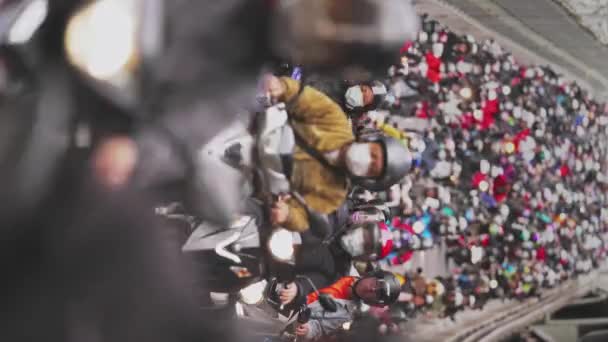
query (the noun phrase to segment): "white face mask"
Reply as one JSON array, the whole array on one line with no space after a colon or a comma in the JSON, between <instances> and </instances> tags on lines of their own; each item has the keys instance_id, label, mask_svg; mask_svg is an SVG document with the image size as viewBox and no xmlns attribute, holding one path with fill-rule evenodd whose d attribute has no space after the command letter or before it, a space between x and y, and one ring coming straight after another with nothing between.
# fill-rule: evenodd
<instances>
[{"instance_id":1,"label":"white face mask","mask_svg":"<svg viewBox=\"0 0 608 342\"><path fill-rule=\"evenodd\" d=\"M346 102L348 109L352 109L365 106L364 105L363 97L363 93L360 86L354 86L347 89L345 96Z\"/></svg>"},{"instance_id":2,"label":"white face mask","mask_svg":"<svg viewBox=\"0 0 608 342\"><path fill-rule=\"evenodd\" d=\"M372 161L371 156L371 149L370 144L364 143L353 143L348 149L346 153L346 165L351 174L358 177L364 177L368 175L371 165Z\"/></svg>"}]
</instances>

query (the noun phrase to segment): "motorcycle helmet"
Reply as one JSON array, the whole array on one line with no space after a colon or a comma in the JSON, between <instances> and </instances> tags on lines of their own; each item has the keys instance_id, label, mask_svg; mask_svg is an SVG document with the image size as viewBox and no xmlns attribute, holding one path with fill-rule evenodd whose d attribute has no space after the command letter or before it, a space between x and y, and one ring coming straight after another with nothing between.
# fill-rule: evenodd
<instances>
[{"instance_id":1,"label":"motorcycle helmet","mask_svg":"<svg viewBox=\"0 0 608 342\"><path fill-rule=\"evenodd\" d=\"M345 102L347 110L351 113L361 113L376 109L385 99L388 93L386 86L382 82L376 81L371 82L365 82L348 88L345 94ZM374 95L371 103L366 105L364 102L364 94L362 88L363 86L369 87Z\"/></svg>"},{"instance_id":2,"label":"motorcycle helmet","mask_svg":"<svg viewBox=\"0 0 608 342\"><path fill-rule=\"evenodd\" d=\"M382 146L384 153L384 169L381 177L352 177L353 183L371 191L380 191L385 190L402 179L410 170L412 166L412 155L407 147L401 141L383 134L377 131L373 131L359 137L358 140L363 142L372 143L378 143Z\"/></svg>"},{"instance_id":3,"label":"motorcycle helmet","mask_svg":"<svg viewBox=\"0 0 608 342\"><path fill-rule=\"evenodd\" d=\"M354 284L355 290L359 284L359 283L367 279L374 278L376 282L374 288L375 295L374 298L367 297L365 298L360 298L367 304L375 306L383 306L390 305L396 302L400 294L402 284L399 279L393 273L379 269L372 272L368 275L361 278ZM354 293L358 296L356 289Z\"/></svg>"},{"instance_id":4,"label":"motorcycle helmet","mask_svg":"<svg viewBox=\"0 0 608 342\"><path fill-rule=\"evenodd\" d=\"M385 257L391 252L393 245L392 234L384 222L365 222L353 226L345 233L340 236L339 241L341 248L349 254L354 260L363 261L373 261L381 259Z\"/></svg>"}]
</instances>

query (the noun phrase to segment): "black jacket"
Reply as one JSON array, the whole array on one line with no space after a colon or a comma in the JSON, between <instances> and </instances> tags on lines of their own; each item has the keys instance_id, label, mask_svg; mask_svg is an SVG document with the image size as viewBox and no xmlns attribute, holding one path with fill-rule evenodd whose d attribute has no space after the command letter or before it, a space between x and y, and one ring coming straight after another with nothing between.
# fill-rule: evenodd
<instances>
[{"instance_id":1,"label":"black jacket","mask_svg":"<svg viewBox=\"0 0 608 342\"><path fill-rule=\"evenodd\" d=\"M295 281L298 288L298 302L305 301L306 296L314 291L328 286L332 284L340 278L348 274L352 261L349 255L345 252L335 243L327 245L321 243L314 245L303 245L296 254L296 272L298 276Z\"/></svg>"}]
</instances>

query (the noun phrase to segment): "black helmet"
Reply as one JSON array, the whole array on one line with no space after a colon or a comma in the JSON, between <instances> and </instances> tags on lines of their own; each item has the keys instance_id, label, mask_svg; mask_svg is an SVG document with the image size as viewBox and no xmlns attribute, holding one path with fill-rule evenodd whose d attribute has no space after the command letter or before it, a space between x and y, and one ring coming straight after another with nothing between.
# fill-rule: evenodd
<instances>
[{"instance_id":1,"label":"black helmet","mask_svg":"<svg viewBox=\"0 0 608 342\"><path fill-rule=\"evenodd\" d=\"M366 222L363 219L362 222L355 223L351 223L346 231L339 236L339 244L343 251L347 252L353 260L362 261L375 261L383 259L390 254L393 248L393 236L386 222L382 220L371 220ZM380 216L383 216L380 210L376 209Z\"/></svg>"},{"instance_id":2,"label":"black helmet","mask_svg":"<svg viewBox=\"0 0 608 342\"><path fill-rule=\"evenodd\" d=\"M382 175L374 178L364 177L357 177L353 178L353 183L361 186L371 191L380 191L385 190L401 180L410 170L412 165L412 155L407 147L401 141L378 132L358 137L360 141L371 143L379 143L382 147L384 151L384 169Z\"/></svg>"},{"instance_id":3,"label":"black helmet","mask_svg":"<svg viewBox=\"0 0 608 342\"><path fill-rule=\"evenodd\" d=\"M377 279L377 283L375 300L372 301L366 300L366 304L382 306L390 305L396 302L401 292L401 283L397 277L393 273L379 269L362 278L363 279L372 277Z\"/></svg>"}]
</instances>

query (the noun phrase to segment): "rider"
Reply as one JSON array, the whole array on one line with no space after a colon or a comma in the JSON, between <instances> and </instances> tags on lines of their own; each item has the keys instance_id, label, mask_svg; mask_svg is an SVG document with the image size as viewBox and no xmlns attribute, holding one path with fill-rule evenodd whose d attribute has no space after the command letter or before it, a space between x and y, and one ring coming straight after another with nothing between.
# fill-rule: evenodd
<instances>
[{"instance_id":1,"label":"rider","mask_svg":"<svg viewBox=\"0 0 608 342\"><path fill-rule=\"evenodd\" d=\"M330 286L311 293L305 296L306 303L311 310L311 317L310 322L296 326L296 334L312 340L326 335L330 335L337 330L346 322L352 321L354 312L359 304L363 303L368 305L381 307L390 305L398 299L401 288L401 283L395 275L389 272L379 270L363 277L343 277ZM337 309L334 313L324 309L319 300L320 294L330 296L336 304ZM304 301L304 296L301 295L295 301Z\"/></svg>"},{"instance_id":2,"label":"rider","mask_svg":"<svg viewBox=\"0 0 608 342\"><path fill-rule=\"evenodd\" d=\"M353 267L353 261L367 266L373 261L382 259L392 251L393 244L391 233L383 222L375 222L371 221L350 226L348 230L334 239L330 243L308 244L297 250L295 257L295 270L298 275L294 281L279 291L282 304L286 305L299 293L309 294L316 288L322 288L330 285L342 277L349 275L359 275L360 269Z\"/></svg>"},{"instance_id":3,"label":"rider","mask_svg":"<svg viewBox=\"0 0 608 342\"><path fill-rule=\"evenodd\" d=\"M372 82L364 82L360 84L349 87L344 95L345 101L345 106L349 112L363 113L377 108L385 98L387 94L387 90L385 85L378 81Z\"/></svg>"},{"instance_id":4,"label":"rider","mask_svg":"<svg viewBox=\"0 0 608 342\"><path fill-rule=\"evenodd\" d=\"M304 70L305 77L305 83L326 95L340 106L343 111L351 118L355 118L368 111L377 109L385 100L388 93L386 86L381 81L369 81L369 75L361 74L360 75L329 72L325 70L318 72L314 72L314 70Z\"/></svg>"},{"instance_id":5,"label":"rider","mask_svg":"<svg viewBox=\"0 0 608 342\"><path fill-rule=\"evenodd\" d=\"M387 188L401 179L410 170L411 160L409 152L403 144L392 138L381 135L367 137L361 141L355 141L350 124L340 106L321 92L309 86L302 87L301 83L290 78L267 75L264 79L264 88L267 96L273 103L282 102L286 103L291 126L293 127L298 145L293 157L293 166L290 179L293 190L302 196L307 206L321 214L329 214L335 212L343 203L347 196L347 179L370 189L375 190ZM278 200L274 205L271 212L271 223L293 231L303 232L310 228L307 210L302 203L293 198L287 197Z\"/></svg>"}]
</instances>

